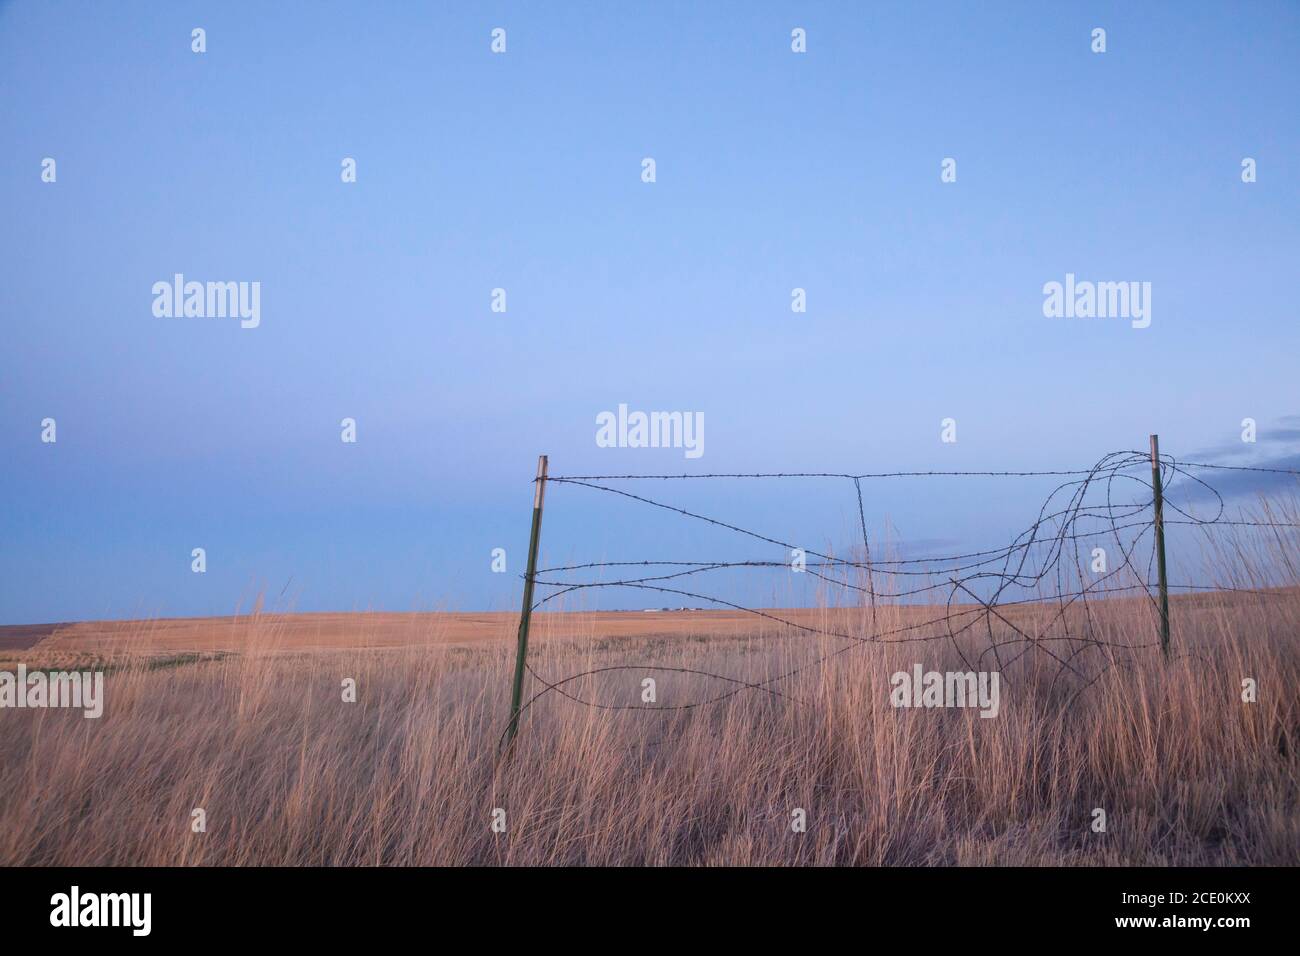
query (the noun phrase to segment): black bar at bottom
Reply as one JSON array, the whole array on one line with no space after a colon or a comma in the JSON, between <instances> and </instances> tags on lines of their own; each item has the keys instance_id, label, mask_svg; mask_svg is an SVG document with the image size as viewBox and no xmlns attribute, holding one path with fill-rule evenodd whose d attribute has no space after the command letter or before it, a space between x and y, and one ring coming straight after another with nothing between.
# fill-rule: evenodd
<instances>
[{"instance_id":1,"label":"black bar at bottom","mask_svg":"<svg viewBox=\"0 0 1300 956\"><path fill-rule=\"evenodd\" d=\"M0 928L6 943L28 938L88 942L118 937L129 946L144 943L279 941L329 945L410 938L412 933L486 933L482 943L498 949L504 932L532 945L601 940L607 946L688 946L716 933L729 940L787 930L804 935L845 934L874 947L882 942L982 945L1030 934L1035 941L1205 939L1230 946L1260 931L1278 933L1294 925L1292 868L988 869L966 868L819 870L725 869L672 870L350 869L177 869L34 868L0 870ZM53 921L69 923L74 885L83 919L112 921L116 909L119 926L54 926ZM116 894L149 894L148 935L136 935L143 928L144 898Z\"/></svg>"}]
</instances>

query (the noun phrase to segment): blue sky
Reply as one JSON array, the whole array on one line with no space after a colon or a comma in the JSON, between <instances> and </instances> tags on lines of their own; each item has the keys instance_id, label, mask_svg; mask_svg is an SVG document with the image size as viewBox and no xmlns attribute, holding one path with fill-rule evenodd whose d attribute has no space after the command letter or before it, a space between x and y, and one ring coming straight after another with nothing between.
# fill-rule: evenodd
<instances>
[{"instance_id":1,"label":"blue sky","mask_svg":"<svg viewBox=\"0 0 1300 956\"><path fill-rule=\"evenodd\" d=\"M1259 442L1231 460L1273 462L1296 453L1300 209L1300 5L1183 4L71 3L0 3L0 187L3 191L0 382L0 623L235 612L260 594L300 610L516 608L537 454L549 453L554 473L1076 468L1159 432L1165 452L1236 449L1243 417L1259 421ZM996 547L1030 521L1049 486L988 482L873 487L867 521L908 541ZM637 509L615 508L558 485L548 501L543 557L559 561L691 556L713 543ZM851 544L857 515L850 488L731 485L691 491L682 503L779 536ZM1044 318L1042 286L1069 273L1093 280L1152 282L1152 324ZM190 279L261 282L261 324L153 316L151 285L180 271ZM596 447L595 415L618 407L703 412L707 452ZM511 574L490 573L492 548L506 547ZM208 573L190 573L191 548L207 549ZM790 52L791 28L807 29L808 53ZM958 420L958 442L939 442L942 418ZM790 312L791 288L807 289L808 312ZM340 442L341 418L357 419L358 442ZM489 51L492 28L507 29L507 53ZM357 159L358 182L340 182L342 158ZM1258 161L1258 182L1241 182L1242 157ZM1090 52L1092 28L1107 29L1107 52ZM944 157L957 159L957 182L939 182ZM192 28L207 30L207 53L191 53ZM57 443L39 441L45 417L57 420ZM41 182L42 158L57 160L57 182ZM508 293L506 314L489 310L496 287ZM640 181L645 156L656 159L657 182Z\"/></svg>"}]
</instances>

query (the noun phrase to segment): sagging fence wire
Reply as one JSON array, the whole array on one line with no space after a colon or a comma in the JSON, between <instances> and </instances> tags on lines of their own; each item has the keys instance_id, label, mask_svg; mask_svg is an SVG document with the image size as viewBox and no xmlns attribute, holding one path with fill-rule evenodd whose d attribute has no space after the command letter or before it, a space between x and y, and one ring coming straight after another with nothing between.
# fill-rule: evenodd
<instances>
[{"instance_id":1,"label":"sagging fence wire","mask_svg":"<svg viewBox=\"0 0 1300 956\"><path fill-rule=\"evenodd\" d=\"M699 590L692 581L722 570L791 568L789 559L703 560L698 559L599 561L537 568L531 583L550 591L530 605L533 612L568 594L597 589L621 589L670 595L742 612L799 634L845 642L839 647L765 680L752 681L701 669L643 662L605 665L549 681L525 661L528 673L542 685L513 716L553 693L585 706L608 710L645 710L645 706L587 700L570 689L574 683L599 674L630 670L689 674L724 682L728 688L704 699L655 706L658 711L682 711L716 703L748 690L798 701L787 688L790 678L868 644L949 642L968 669L993 661L1001 671L1030 653L1045 654L1057 666L1057 677L1069 672L1091 685L1100 675L1082 664L1088 651L1101 653L1105 668L1116 664L1121 653L1157 646L1159 642L1106 640L1091 627L1094 600L1120 594L1139 595L1155 606L1152 577L1156 548L1142 561L1143 543L1155 526L1156 497L1163 488L1164 526L1271 528L1294 531L1300 523L1226 518L1225 498L1193 469L1300 475L1300 470L1181 462L1169 455L1158 455L1159 485L1141 473L1156 461L1156 452L1123 451L1108 453L1090 468L1040 471L901 471L858 474L815 472L567 475L537 478L546 484L584 489L714 527L747 540L805 555L802 570L858 599L871 621L866 635L818 627ZM1005 546L950 555L872 560L862 483L877 480L932 477L1063 478L1044 500L1035 519ZM861 560L841 558L609 484L626 481L774 480L779 479L822 479L852 482L862 539ZM877 625L880 602L917 603L943 612L883 630ZM1086 573L1078 542L1112 542L1121 560L1098 575ZM1030 605L1052 608L1050 617L1033 631L1008 619L1007 610ZM1182 592L1255 590L1214 584L1169 582L1168 589ZM972 662L959 638L982 631L987 643ZM1211 502L1210 514L1197 514L1190 501L1196 497ZM903 583L882 590L875 585L879 573ZM1070 610L1081 609L1082 628L1071 622ZM1182 504L1168 493L1189 488ZM1007 629L1012 636L996 637L995 623ZM607 580L597 576L614 569L618 576Z\"/></svg>"}]
</instances>

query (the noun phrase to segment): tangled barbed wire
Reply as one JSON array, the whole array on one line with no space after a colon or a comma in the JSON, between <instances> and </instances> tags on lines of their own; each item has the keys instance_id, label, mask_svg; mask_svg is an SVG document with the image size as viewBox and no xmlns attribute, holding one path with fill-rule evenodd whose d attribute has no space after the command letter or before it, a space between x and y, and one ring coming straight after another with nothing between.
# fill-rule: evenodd
<instances>
[{"instance_id":1,"label":"tangled barbed wire","mask_svg":"<svg viewBox=\"0 0 1300 956\"><path fill-rule=\"evenodd\" d=\"M1155 646L1157 641L1118 641L1093 626L1093 601L1125 593L1156 603L1152 580L1156 549L1143 544L1155 526L1152 459L1145 451L1107 453L1092 468L1042 471L904 471L858 474L820 472L578 475L539 478L553 485L586 489L698 522L784 552L780 560L765 557L737 560L625 560L559 565L536 570L533 585L550 590L531 606L535 611L568 594L595 589L624 589L662 593L748 614L794 633L839 641L840 646L772 677L757 682L695 668L641 663L611 664L548 680L528 664L528 671L541 685L519 712L552 692L587 706L617 711L640 707L587 700L571 689L581 679L613 671L646 669L703 676L729 685L709 698L656 707L660 710L684 710L715 703L748 690L787 698L790 678L857 648L885 643L948 641L968 669L982 666L990 657L1000 672L1029 653L1044 654L1057 664L1057 676L1068 672L1083 679L1080 691L1098 677L1083 665L1084 654L1095 651L1113 666L1117 652ZM940 556L873 559L863 496L864 481L924 477L1060 478L1029 525L1003 547ZM861 536L860 555L844 559L609 484L630 481L678 481L725 480L827 479L853 483ZM854 597L869 622L865 634L821 627L701 591L686 582L723 570L794 568ZM1300 476L1300 470L1183 462L1165 454L1159 458L1165 526L1299 528L1299 523L1226 518L1225 498L1197 472L1216 469ZM938 612L881 628L879 610L885 604L918 604ZM1101 569L1082 556L1080 542L1105 542L1120 558ZM1168 583L1170 591L1238 591L1222 584ZM961 636L983 632L986 641L973 662ZM1030 606L1051 611L1033 621L1013 620L1015 608ZM1198 513L1192 500L1209 502L1207 513ZM612 580L601 576L610 569L620 569Z\"/></svg>"}]
</instances>

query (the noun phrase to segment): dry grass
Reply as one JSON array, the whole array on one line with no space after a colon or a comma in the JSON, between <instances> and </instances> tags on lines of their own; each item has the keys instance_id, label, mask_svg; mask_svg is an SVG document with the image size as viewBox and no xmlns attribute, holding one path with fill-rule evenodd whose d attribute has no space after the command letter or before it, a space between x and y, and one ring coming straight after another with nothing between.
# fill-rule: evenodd
<instances>
[{"instance_id":1,"label":"dry grass","mask_svg":"<svg viewBox=\"0 0 1300 956\"><path fill-rule=\"evenodd\" d=\"M1300 861L1297 806L1300 730L1300 592L1285 590L1256 595L1211 595L1175 601L1175 657L1166 664L1155 650L1125 652L1109 665L1101 651L1085 651L1091 687L1036 650L1005 669L1000 716L983 720L970 710L893 710L888 704L888 675L918 662L937 670L966 670L948 641L856 646L777 684L787 697L746 690L706 707L656 712L639 702L642 677L658 678L658 707L715 696L735 685L655 668L675 665L763 681L846 645L777 631L722 638L607 639L598 631L539 634L534 664L549 679L592 668L629 664L564 685L578 696L631 710L592 709L550 693L527 711L512 761L495 759L504 722L512 650L508 643L298 652L270 641L223 656L149 656L127 646L108 659L107 704L100 721L67 711L5 711L0 754L0 864L202 865L731 864L1294 864ZM1147 637L1155 632L1148 604L1112 600L1093 619L1098 633ZM862 627L864 610L823 610L830 625ZM1259 703L1241 702L1243 676L1259 681ZM883 608L887 627L926 609ZM493 808L506 809L507 833L494 835L489 825ZM341 702L342 678L357 679L359 702ZM1094 807L1108 811L1107 833L1090 832ZM791 832L791 810L806 809L808 832ZM207 812L207 833L191 833L191 809Z\"/></svg>"}]
</instances>

